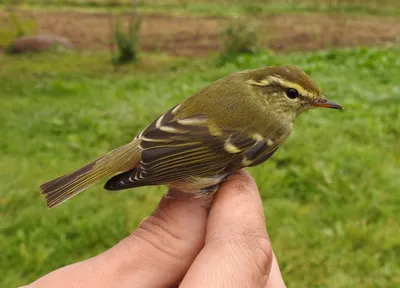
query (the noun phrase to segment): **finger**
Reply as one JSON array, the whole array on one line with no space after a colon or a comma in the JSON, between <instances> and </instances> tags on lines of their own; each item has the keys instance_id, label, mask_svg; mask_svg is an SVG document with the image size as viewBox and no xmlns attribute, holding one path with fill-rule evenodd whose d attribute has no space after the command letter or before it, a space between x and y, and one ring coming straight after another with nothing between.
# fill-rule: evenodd
<instances>
[{"instance_id":1,"label":"finger","mask_svg":"<svg viewBox=\"0 0 400 288\"><path fill-rule=\"evenodd\" d=\"M110 251L114 256L119 266L123 268L123 272L127 277L129 282L135 284L135 287L168 287L174 285L182 279L197 255L204 245L207 217L210 203L210 199L192 199L192 197L186 197L177 191L170 191L161 201L158 207L152 215L143 221L138 229L129 237L125 239Z\"/></svg>"},{"instance_id":2,"label":"finger","mask_svg":"<svg viewBox=\"0 0 400 288\"><path fill-rule=\"evenodd\" d=\"M170 191L168 196L163 197L158 207L153 214L144 220L136 231L109 250L91 259L58 270L38 280L32 287L172 287L180 282L197 255L204 245L206 222L210 204L210 199L194 199L180 195L178 191Z\"/></svg>"},{"instance_id":3,"label":"finger","mask_svg":"<svg viewBox=\"0 0 400 288\"><path fill-rule=\"evenodd\" d=\"M240 171L222 185L215 197L208 219L205 246L197 257L183 280L181 287L265 287L271 267L272 251L265 227L265 221L262 203L256 184L247 172Z\"/></svg>"},{"instance_id":4,"label":"finger","mask_svg":"<svg viewBox=\"0 0 400 288\"><path fill-rule=\"evenodd\" d=\"M267 285L264 287L267 288L286 288L286 286L282 277L275 254L273 254L273 257L271 271L268 280Z\"/></svg>"}]
</instances>

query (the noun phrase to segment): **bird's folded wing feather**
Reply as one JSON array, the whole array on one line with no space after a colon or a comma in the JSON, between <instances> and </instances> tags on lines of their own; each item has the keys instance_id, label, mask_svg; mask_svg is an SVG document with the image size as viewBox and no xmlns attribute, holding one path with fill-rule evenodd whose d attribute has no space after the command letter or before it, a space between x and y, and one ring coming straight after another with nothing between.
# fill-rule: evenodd
<instances>
[{"instance_id":1,"label":"bird's folded wing feather","mask_svg":"<svg viewBox=\"0 0 400 288\"><path fill-rule=\"evenodd\" d=\"M174 119L174 109L171 109L151 124L136 137L140 140L139 148L143 151L140 166L131 176L129 180L144 182L148 184L155 184L166 183L192 177L209 177L232 172L245 166L250 166L261 158L268 156L264 161L277 149L276 145L268 146L264 140L258 136L239 131L217 128L203 115L197 115L181 119Z\"/></svg>"}]
</instances>

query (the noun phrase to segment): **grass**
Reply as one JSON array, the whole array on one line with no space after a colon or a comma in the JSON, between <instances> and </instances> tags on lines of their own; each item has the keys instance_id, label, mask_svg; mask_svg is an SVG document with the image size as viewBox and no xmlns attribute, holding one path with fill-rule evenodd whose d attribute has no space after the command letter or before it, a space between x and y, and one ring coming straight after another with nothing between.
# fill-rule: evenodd
<instances>
[{"instance_id":1,"label":"grass","mask_svg":"<svg viewBox=\"0 0 400 288\"><path fill-rule=\"evenodd\" d=\"M139 12L143 13L147 12L152 13L164 13L183 14L187 15L188 13L212 16L220 16L245 15L264 14L294 12L341 13L364 15L368 14L370 15L391 16L398 17L400 14L400 6L398 0L326 0L322 1L316 0L276 1L273 0L269 1L258 0L244 1L218 0L214 1L206 0L199 1L189 0L160 0L156 1L137 1L137 7ZM124 11L131 10L132 4L132 0L43 0L39 1L35 0L22 0L18 3L23 6L31 7L54 8L58 9L66 7L74 7L80 9L92 9ZM15 4L14 0L5 0L4 5L11 5Z\"/></svg>"},{"instance_id":2,"label":"grass","mask_svg":"<svg viewBox=\"0 0 400 288\"><path fill-rule=\"evenodd\" d=\"M13 57L0 55L0 179L0 245L3 249L0 258L2 272L0 287L13 287L24 284L61 266L91 257L107 249L129 234L155 207L165 188L161 187L147 187L119 193L106 193L99 184L56 209L47 210L38 189L38 184L71 170L128 141L150 121L170 107L205 85L233 71L268 65L293 64L303 67L319 84L328 97L344 105L346 111L316 110L305 113L296 121L293 135L270 161L250 170L257 181L263 198L269 233L285 279L289 287L399 287L400 217L400 177L400 83L400 48L362 48L346 50L332 50L307 54L273 55L266 53L238 58L233 62L217 68L212 60L185 60L161 56L143 55L141 63L125 66L116 72L111 66L107 54L48 54Z\"/></svg>"}]
</instances>

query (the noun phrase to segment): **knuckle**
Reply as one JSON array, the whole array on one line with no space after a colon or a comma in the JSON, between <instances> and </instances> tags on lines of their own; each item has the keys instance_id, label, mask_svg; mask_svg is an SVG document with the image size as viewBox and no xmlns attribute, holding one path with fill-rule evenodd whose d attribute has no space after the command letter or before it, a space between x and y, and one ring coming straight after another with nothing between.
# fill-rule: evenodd
<instances>
[{"instance_id":1,"label":"knuckle","mask_svg":"<svg viewBox=\"0 0 400 288\"><path fill-rule=\"evenodd\" d=\"M177 260L184 260L188 253L193 249L194 243L192 243L183 238L178 231L176 231L168 225L168 222L160 217L152 215L150 216L144 221L141 224L130 236L132 238L138 238L142 241L149 245L158 252L165 255L170 258Z\"/></svg>"},{"instance_id":2,"label":"knuckle","mask_svg":"<svg viewBox=\"0 0 400 288\"><path fill-rule=\"evenodd\" d=\"M256 278L260 281L269 275L271 267L273 256L271 244L267 235L263 229L250 231L242 230L237 230L228 237L223 238L221 237L213 239L212 245L215 246L229 254L235 255L240 263L245 263L247 268L257 275Z\"/></svg>"},{"instance_id":3,"label":"knuckle","mask_svg":"<svg viewBox=\"0 0 400 288\"><path fill-rule=\"evenodd\" d=\"M273 256L272 252L272 248L270 242L267 238L263 237L261 238L254 239L253 247L252 251L254 256L256 260L255 262L260 273L262 277L267 276L270 272L272 261Z\"/></svg>"},{"instance_id":4,"label":"knuckle","mask_svg":"<svg viewBox=\"0 0 400 288\"><path fill-rule=\"evenodd\" d=\"M232 239L235 246L240 247L244 250L245 248L247 256L251 259L250 263L255 267L252 267L262 279L270 273L270 271L272 260L272 248L270 242L267 237L258 235L243 235Z\"/></svg>"}]
</instances>

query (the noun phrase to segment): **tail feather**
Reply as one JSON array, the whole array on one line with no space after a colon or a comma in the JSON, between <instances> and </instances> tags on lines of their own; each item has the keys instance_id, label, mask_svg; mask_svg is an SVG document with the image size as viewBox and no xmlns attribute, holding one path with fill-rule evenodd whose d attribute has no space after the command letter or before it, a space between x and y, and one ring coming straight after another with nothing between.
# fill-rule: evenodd
<instances>
[{"instance_id":1,"label":"tail feather","mask_svg":"<svg viewBox=\"0 0 400 288\"><path fill-rule=\"evenodd\" d=\"M110 152L102 157L71 173L60 177L43 184L40 187L43 195L45 195L47 206L51 208L56 206L76 195L102 179L106 177L112 176L117 173L129 170L135 167L139 161L140 155L139 150L135 141L133 141Z\"/></svg>"}]
</instances>

